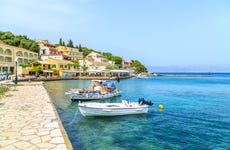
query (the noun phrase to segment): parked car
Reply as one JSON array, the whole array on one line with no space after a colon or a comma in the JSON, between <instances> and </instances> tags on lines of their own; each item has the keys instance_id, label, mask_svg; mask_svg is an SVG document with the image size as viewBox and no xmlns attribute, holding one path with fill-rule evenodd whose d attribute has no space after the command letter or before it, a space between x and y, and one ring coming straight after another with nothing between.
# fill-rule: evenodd
<instances>
[{"instance_id":1,"label":"parked car","mask_svg":"<svg viewBox=\"0 0 230 150\"><path fill-rule=\"evenodd\" d=\"M4 80L8 79L8 74L5 72L0 72L0 80Z\"/></svg>"}]
</instances>

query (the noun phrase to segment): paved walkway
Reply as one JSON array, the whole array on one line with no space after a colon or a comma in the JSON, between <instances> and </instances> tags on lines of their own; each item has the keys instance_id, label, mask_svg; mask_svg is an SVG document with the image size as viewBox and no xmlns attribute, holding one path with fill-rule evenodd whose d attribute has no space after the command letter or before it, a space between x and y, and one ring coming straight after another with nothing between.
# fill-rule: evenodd
<instances>
[{"instance_id":1,"label":"paved walkway","mask_svg":"<svg viewBox=\"0 0 230 150\"><path fill-rule=\"evenodd\" d=\"M42 84L37 82L33 82L23 86L18 86L16 91L13 90L7 93L5 98L0 99L0 150L12 150L17 149L26 150L63 150L72 149L72 147L61 123L54 107L45 89Z\"/></svg>"}]
</instances>

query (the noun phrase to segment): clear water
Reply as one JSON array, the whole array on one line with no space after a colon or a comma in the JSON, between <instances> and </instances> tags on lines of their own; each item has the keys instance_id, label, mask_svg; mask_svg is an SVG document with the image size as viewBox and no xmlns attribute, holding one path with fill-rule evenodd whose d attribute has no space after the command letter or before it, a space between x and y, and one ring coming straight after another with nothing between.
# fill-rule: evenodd
<instances>
[{"instance_id":1,"label":"clear water","mask_svg":"<svg viewBox=\"0 0 230 150\"><path fill-rule=\"evenodd\" d=\"M113 117L82 117L77 107L77 102L71 102L68 97L63 94L67 89L75 87L89 87L90 81L75 80L71 81L55 81L46 83L46 87L51 97L55 104L61 119L73 146L77 150L86 149L123 150L132 150L136 149L140 150L187 149L210 149L221 150L230 149L230 75L218 75L216 76L178 77L158 77L143 79L132 79L122 80L119 84L119 89L123 91L121 97L109 99L103 101L115 102L119 102L123 99L127 99L131 101L137 101L140 96L148 100L152 100L156 103L150 109L148 114ZM158 105L163 103L164 110L159 112Z\"/></svg>"}]
</instances>

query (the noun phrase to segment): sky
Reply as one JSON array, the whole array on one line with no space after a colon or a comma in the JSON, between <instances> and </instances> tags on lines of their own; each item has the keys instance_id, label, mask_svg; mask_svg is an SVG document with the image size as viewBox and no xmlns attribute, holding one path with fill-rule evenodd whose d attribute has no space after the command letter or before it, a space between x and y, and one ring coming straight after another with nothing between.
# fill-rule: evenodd
<instances>
[{"instance_id":1,"label":"sky","mask_svg":"<svg viewBox=\"0 0 230 150\"><path fill-rule=\"evenodd\" d=\"M165 68L172 67L194 70L208 71L207 68L214 70L222 69L222 71L230 71L230 0L47 0L43 1L39 0L1 0L0 9L0 31L9 31L17 35L26 35L30 38L35 40L40 39L45 39L54 44L59 42L60 37L66 42L71 39L75 45L80 45L102 52L110 52L114 55L120 56L127 60L138 60L146 66L152 66L152 68Z\"/></svg>"}]
</instances>

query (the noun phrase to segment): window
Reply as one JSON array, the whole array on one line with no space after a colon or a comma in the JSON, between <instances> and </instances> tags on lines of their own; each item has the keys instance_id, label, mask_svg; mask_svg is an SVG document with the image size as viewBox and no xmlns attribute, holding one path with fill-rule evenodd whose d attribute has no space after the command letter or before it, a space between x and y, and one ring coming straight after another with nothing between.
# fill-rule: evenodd
<instances>
[{"instance_id":1,"label":"window","mask_svg":"<svg viewBox=\"0 0 230 150\"><path fill-rule=\"evenodd\" d=\"M54 64L52 64L52 68L56 68L56 65Z\"/></svg>"}]
</instances>

